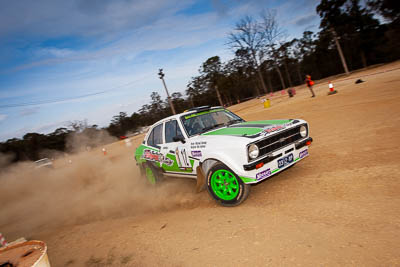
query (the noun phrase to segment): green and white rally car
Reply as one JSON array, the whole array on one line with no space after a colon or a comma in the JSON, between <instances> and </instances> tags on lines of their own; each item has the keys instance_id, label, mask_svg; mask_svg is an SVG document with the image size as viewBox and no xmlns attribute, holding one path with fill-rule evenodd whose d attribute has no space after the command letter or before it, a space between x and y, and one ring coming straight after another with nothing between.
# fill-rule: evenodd
<instances>
[{"instance_id":1,"label":"green and white rally car","mask_svg":"<svg viewBox=\"0 0 400 267\"><path fill-rule=\"evenodd\" d=\"M308 155L308 147L313 140L309 135L308 122L299 119L277 120L253 121L247 122L235 114L225 108L204 106L192 109L186 112L163 119L151 126L142 144L136 149L135 158L144 176L153 184L168 176L190 178L197 179L197 187L198 191L206 187L211 196L218 202L225 206L236 206L246 199L250 191L250 186L263 180L293 165Z\"/></svg>"}]
</instances>

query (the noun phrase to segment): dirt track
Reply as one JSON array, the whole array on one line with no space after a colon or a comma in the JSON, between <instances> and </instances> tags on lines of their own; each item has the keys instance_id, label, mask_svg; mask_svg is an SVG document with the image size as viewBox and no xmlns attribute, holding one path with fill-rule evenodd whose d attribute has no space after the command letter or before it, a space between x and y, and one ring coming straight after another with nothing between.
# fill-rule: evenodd
<instances>
[{"instance_id":1,"label":"dirt track","mask_svg":"<svg viewBox=\"0 0 400 267\"><path fill-rule=\"evenodd\" d=\"M145 188L139 180L138 173L133 161L133 148L127 148L120 143L107 147L109 154L105 157L101 155L90 169L76 169L86 182L74 187L65 184L63 188L75 188L65 201L54 200L58 207L42 206L40 211L28 215L49 218L46 213L54 212L59 207L66 210L56 216L69 223L59 224L54 216L49 221L41 220L31 227L29 220L23 225L24 215L17 216L7 209L10 220L0 217L0 228L4 235L14 238L24 235L45 241L49 247L49 256L52 266L291 266L400 266L400 176L400 61L333 80L338 95L327 96L328 88L326 81L315 86L317 98L311 98L306 88L299 89L296 97L290 99L279 95L272 98L272 107L266 110L257 99L234 106L230 108L247 120L293 118L301 118L309 121L314 142L310 149L310 157L284 172L252 188L250 196L240 207L226 208L216 205L206 192L194 193L195 181L173 180L154 190ZM102 184L89 195L75 197L82 188L89 188L99 176L90 176L90 171L101 165L106 170L101 173ZM89 204L93 206L80 212L74 210ZM361 76L365 83L353 84ZM368 76L364 76L392 69L397 70ZM63 202L72 202L72 206L62 206ZM6 209L17 208L7 202ZM55 190L56 186L50 188L42 188L43 191ZM120 170L120 166L130 166L125 170ZM93 199L102 200L92 204ZM142 141L136 137L136 143ZM18 207L25 202L18 202Z\"/></svg>"}]
</instances>

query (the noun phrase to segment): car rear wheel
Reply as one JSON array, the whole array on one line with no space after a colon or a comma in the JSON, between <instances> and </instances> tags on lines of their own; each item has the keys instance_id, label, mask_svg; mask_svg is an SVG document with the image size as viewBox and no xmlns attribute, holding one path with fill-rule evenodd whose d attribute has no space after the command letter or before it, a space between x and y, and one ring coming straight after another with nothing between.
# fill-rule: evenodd
<instances>
[{"instance_id":1,"label":"car rear wheel","mask_svg":"<svg viewBox=\"0 0 400 267\"><path fill-rule=\"evenodd\" d=\"M240 178L231 170L225 165L221 163L217 163L210 169L207 175L207 188L210 195L220 204L224 206L236 206L243 202L248 196L250 192L250 185L244 184Z\"/></svg>"},{"instance_id":2,"label":"car rear wheel","mask_svg":"<svg viewBox=\"0 0 400 267\"><path fill-rule=\"evenodd\" d=\"M162 180L162 175L152 166L148 164L143 164L145 165L141 166L141 171L142 175L146 178L147 182L151 184L151 185L155 185L161 182Z\"/></svg>"}]
</instances>

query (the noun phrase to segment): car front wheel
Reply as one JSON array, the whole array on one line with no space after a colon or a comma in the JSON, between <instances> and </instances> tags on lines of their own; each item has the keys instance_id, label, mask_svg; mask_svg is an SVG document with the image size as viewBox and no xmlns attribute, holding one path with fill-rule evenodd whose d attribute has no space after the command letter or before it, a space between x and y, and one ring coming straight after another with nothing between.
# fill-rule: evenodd
<instances>
[{"instance_id":1,"label":"car front wheel","mask_svg":"<svg viewBox=\"0 0 400 267\"><path fill-rule=\"evenodd\" d=\"M241 179L231 170L225 165L221 163L217 163L210 169L207 175L207 188L210 195L220 204L224 206L237 206L247 198L250 192L250 185L243 183Z\"/></svg>"}]
</instances>

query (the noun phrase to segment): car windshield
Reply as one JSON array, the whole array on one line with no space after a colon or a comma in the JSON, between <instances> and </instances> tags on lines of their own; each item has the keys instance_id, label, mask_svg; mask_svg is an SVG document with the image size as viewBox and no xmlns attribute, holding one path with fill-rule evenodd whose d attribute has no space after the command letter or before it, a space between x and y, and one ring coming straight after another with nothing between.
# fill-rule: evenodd
<instances>
[{"instance_id":1,"label":"car windshield","mask_svg":"<svg viewBox=\"0 0 400 267\"><path fill-rule=\"evenodd\" d=\"M213 110L202 111L202 112L186 115L181 117L182 122L188 135L191 136L203 133L210 130L215 129L219 127L230 125L235 123L245 121L233 113L227 110L223 109L211 109Z\"/></svg>"}]
</instances>

